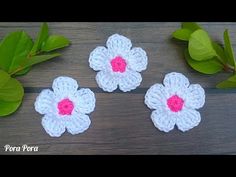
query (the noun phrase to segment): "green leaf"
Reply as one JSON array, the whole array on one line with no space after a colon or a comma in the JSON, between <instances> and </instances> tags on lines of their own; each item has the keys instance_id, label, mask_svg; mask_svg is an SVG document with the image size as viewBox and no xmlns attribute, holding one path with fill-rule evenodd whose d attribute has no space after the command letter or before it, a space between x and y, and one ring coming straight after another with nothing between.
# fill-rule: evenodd
<instances>
[{"instance_id":1,"label":"green leaf","mask_svg":"<svg viewBox=\"0 0 236 177\"><path fill-rule=\"evenodd\" d=\"M222 46L215 42L212 42L213 47L221 61L225 64L227 63L227 60L225 55L224 48Z\"/></svg>"},{"instance_id":2,"label":"green leaf","mask_svg":"<svg viewBox=\"0 0 236 177\"><path fill-rule=\"evenodd\" d=\"M0 45L0 68L9 73L10 73L15 70L28 55L33 45L33 43L30 37L23 31L17 31L9 34L4 38Z\"/></svg>"},{"instance_id":3,"label":"green leaf","mask_svg":"<svg viewBox=\"0 0 236 177\"><path fill-rule=\"evenodd\" d=\"M21 104L22 100L17 101L13 102L9 102L1 101L0 99L0 116L6 116L11 114L16 111Z\"/></svg>"},{"instance_id":4,"label":"green leaf","mask_svg":"<svg viewBox=\"0 0 236 177\"><path fill-rule=\"evenodd\" d=\"M208 74L214 74L219 72L223 70L223 65L218 61L216 57L213 57L215 58L209 60L199 61L193 60L189 54L188 50L186 49L184 53L185 54L185 58L188 64L195 70L201 73Z\"/></svg>"},{"instance_id":5,"label":"green leaf","mask_svg":"<svg viewBox=\"0 0 236 177\"><path fill-rule=\"evenodd\" d=\"M24 93L24 91L22 85L15 79L10 77L10 75L5 72L6 71L0 70L0 116L5 116L10 114L14 112L20 105L21 104Z\"/></svg>"},{"instance_id":6,"label":"green leaf","mask_svg":"<svg viewBox=\"0 0 236 177\"><path fill-rule=\"evenodd\" d=\"M42 46L46 41L49 35L49 32L47 23L43 23L41 26L40 32L38 34L33 47L30 53L31 55L35 55L38 51L40 51Z\"/></svg>"},{"instance_id":7,"label":"green leaf","mask_svg":"<svg viewBox=\"0 0 236 177\"><path fill-rule=\"evenodd\" d=\"M234 53L230 40L229 34L227 28L224 32L224 38L225 50L225 54L228 60L228 63L236 68L235 57L234 58Z\"/></svg>"},{"instance_id":8,"label":"green leaf","mask_svg":"<svg viewBox=\"0 0 236 177\"><path fill-rule=\"evenodd\" d=\"M61 55L62 54L56 53L46 53L56 49L62 48L69 45L69 40L63 36L55 35L49 36L48 31L48 27L45 22L41 27L41 29L36 39L34 44L29 36L23 31L19 31L13 32L9 34L4 38L0 44L0 116L5 116L10 114L17 110L21 103L24 95L24 90L20 82L10 76L17 76L26 74L30 70L31 66Z\"/></svg>"},{"instance_id":9,"label":"green leaf","mask_svg":"<svg viewBox=\"0 0 236 177\"><path fill-rule=\"evenodd\" d=\"M39 55L31 57L28 61L24 66L22 69L26 68L39 63L46 61L52 58L57 57L61 55L60 53L53 53L55 54L51 54Z\"/></svg>"},{"instance_id":10,"label":"green leaf","mask_svg":"<svg viewBox=\"0 0 236 177\"><path fill-rule=\"evenodd\" d=\"M22 76L26 74L30 71L31 67L27 67L29 68L26 68L20 71L15 73L14 75L13 73L13 77L18 76Z\"/></svg>"},{"instance_id":11,"label":"green leaf","mask_svg":"<svg viewBox=\"0 0 236 177\"><path fill-rule=\"evenodd\" d=\"M236 88L236 75L234 75L232 76L226 80L221 82L219 84L218 83L216 87L219 88Z\"/></svg>"},{"instance_id":12,"label":"green leaf","mask_svg":"<svg viewBox=\"0 0 236 177\"><path fill-rule=\"evenodd\" d=\"M177 30L171 35L175 38L181 40L188 41L190 37L190 36L192 33L193 32L187 29L179 29Z\"/></svg>"},{"instance_id":13,"label":"green leaf","mask_svg":"<svg viewBox=\"0 0 236 177\"><path fill-rule=\"evenodd\" d=\"M232 76L227 79L227 80L232 82L236 82L236 74Z\"/></svg>"},{"instance_id":14,"label":"green leaf","mask_svg":"<svg viewBox=\"0 0 236 177\"><path fill-rule=\"evenodd\" d=\"M207 60L212 58L217 55L214 49L210 38L207 33L203 30L199 29L192 33L190 37L188 47L190 55L193 59L198 61Z\"/></svg>"},{"instance_id":15,"label":"green leaf","mask_svg":"<svg viewBox=\"0 0 236 177\"><path fill-rule=\"evenodd\" d=\"M192 32L193 32L199 29L202 29L197 23L193 22L182 22L182 28L190 30Z\"/></svg>"},{"instance_id":16,"label":"green leaf","mask_svg":"<svg viewBox=\"0 0 236 177\"><path fill-rule=\"evenodd\" d=\"M70 41L66 38L64 36L56 35L53 35L49 36L47 40L43 46L42 47L42 51L48 52L56 49L62 48L69 45Z\"/></svg>"},{"instance_id":17,"label":"green leaf","mask_svg":"<svg viewBox=\"0 0 236 177\"><path fill-rule=\"evenodd\" d=\"M3 101L11 101L9 102L21 100L23 98L24 92L23 88L19 81L18 81L15 79L10 77L5 71L1 70L0 71L0 100Z\"/></svg>"},{"instance_id":18,"label":"green leaf","mask_svg":"<svg viewBox=\"0 0 236 177\"><path fill-rule=\"evenodd\" d=\"M10 75L5 72L6 71L0 70L0 88L4 86L9 80L10 79Z\"/></svg>"}]
</instances>

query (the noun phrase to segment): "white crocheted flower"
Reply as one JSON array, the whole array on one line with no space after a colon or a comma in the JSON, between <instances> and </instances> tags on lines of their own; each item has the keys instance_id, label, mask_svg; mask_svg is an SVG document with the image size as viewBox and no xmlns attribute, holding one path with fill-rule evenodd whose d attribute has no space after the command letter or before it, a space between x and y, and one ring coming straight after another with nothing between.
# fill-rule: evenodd
<instances>
[{"instance_id":1,"label":"white crocheted flower","mask_svg":"<svg viewBox=\"0 0 236 177\"><path fill-rule=\"evenodd\" d=\"M151 113L151 118L155 126L162 131L167 132L173 129L176 124L179 129L184 132L196 126L200 123L201 119L200 113L194 109L202 108L205 102L205 92L203 88L198 84L190 84L188 79L184 75L180 73L173 72L166 75L163 81L164 85L160 84L155 84L149 88L145 96L145 104L151 109L156 109Z\"/></svg>"},{"instance_id":2,"label":"white crocheted flower","mask_svg":"<svg viewBox=\"0 0 236 177\"><path fill-rule=\"evenodd\" d=\"M132 45L130 39L118 34L114 34L108 38L106 44L107 48L102 46L96 47L90 54L89 59L89 63L90 67L94 69L95 71L99 71L96 76L96 80L99 87L106 91L111 92L115 90L119 86L120 90L125 92L130 91L136 88L141 84L142 78L140 72L146 69L148 59L145 51L139 47L135 47L131 49Z\"/></svg>"},{"instance_id":3,"label":"white crocheted flower","mask_svg":"<svg viewBox=\"0 0 236 177\"><path fill-rule=\"evenodd\" d=\"M53 137L58 137L65 132L66 128L69 133L74 135L83 132L89 128L91 122L88 115L85 115L90 113L94 110L95 106L95 96L93 92L89 89L85 88L78 90L78 86L77 81L69 77L62 76L57 78L53 82L52 86L53 92L49 89L44 89L39 95L36 99L35 106L35 110L44 116L42 119L42 125L48 134Z\"/></svg>"}]
</instances>

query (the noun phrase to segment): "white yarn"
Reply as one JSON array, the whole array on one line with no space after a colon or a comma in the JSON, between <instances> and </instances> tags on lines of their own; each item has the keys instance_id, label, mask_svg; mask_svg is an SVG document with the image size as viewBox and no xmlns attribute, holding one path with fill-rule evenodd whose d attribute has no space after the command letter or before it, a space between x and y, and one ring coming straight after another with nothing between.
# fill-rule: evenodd
<instances>
[{"instance_id":1,"label":"white yarn","mask_svg":"<svg viewBox=\"0 0 236 177\"><path fill-rule=\"evenodd\" d=\"M155 84L148 89L145 98L145 103L150 109L154 109L151 115L151 118L155 126L161 131L168 132L173 129L176 124L178 129L184 132L191 129L199 124L201 120L201 116L199 112L194 109L202 108L205 102L205 92L203 88L198 84L190 84L188 79L184 75L180 73L173 72L166 75L163 82L164 85L160 84ZM167 101L172 95L176 95L184 101L183 106L181 110L177 112L173 112L168 106Z\"/></svg>"},{"instance_id":2,"label":"white yarn","mask_svg":"<svg viewBox=\"0 0 236 177\"><path fill-rule=\"evenodd\" d=\"M131 40L123 36L118 34L114 34L108 38L106 44L107 48L102 46L97 47L90 53L89 60L89 66L96 71L99 71L96 76L96 81L99 87L105 91L112 92L118 88L124 92L130 91L136 88L141 84L142 78L140 72L146 69L147 67L148 58L145 51L139 47L135 47L131 49L132 45ZM111 60L118 56L121 56L125 61L127 65L125 72L116 72L112 71Z\"/></svg>"},{"instance_id":3,"label":"white yarn","mask_svg":"<svg viewBox=\"0 0 236 177\"><path fill-rule=\"evenodd\" d=\"M54 79L52 86L53 90L52 92L50 89L44 89L37 97L35 103L35 110L44 116L42 119L42 125L48 134L53 137L58 137L62 135L66 130L70 133L74 135L83 132L88 129L91 123L89 116L85 115L94 111L96 99L94 94L91 90L86 88L78 90L78 86L77 81L69 77L61 76ZM59 114L58 103L64 99L68 99L74 104L73 110L70 115L63 115Z\"/></svg>"}]
</instances>

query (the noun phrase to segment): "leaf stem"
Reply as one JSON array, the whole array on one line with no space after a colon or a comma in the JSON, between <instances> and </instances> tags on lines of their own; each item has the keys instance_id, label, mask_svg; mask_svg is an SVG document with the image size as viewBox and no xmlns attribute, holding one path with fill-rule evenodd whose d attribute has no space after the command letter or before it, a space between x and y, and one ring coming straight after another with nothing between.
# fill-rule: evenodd
<instances>
[{"instance_id":1,"label":"leaf stem","mask_svg":"<svg viewBox=\"0 0 236 177\"><path fill-rule=\"evenodd\" d=\"M217 58L220 63L224 66L224 70L227 72L234 72L235 74L236 70L235 67L234 67L230 65L225 63L222 58L218 55L217 54Z\"/></svg>"},{"instance_id":2,"label":"leaf stem","mask_svg":"<svg viewBox=\"0 0 236 177\"><path fill-rule=\"evenodd\" d=\"M30 60L32 56L33 57L37 55L42 53L41 49L40 51L38 51L34 54L32 55L30 52L26 58L21 64L17 69L16 67L16 70L11 72L10 74L9 72L10 76L11 76L20 71L26 68L22 66L28 61L26 60Z\"/></svg>"},{"instance_id":3,"label":"leaf stem","mask_svg":"<svg viewBox=\"0 0 236 177\"><path fill-rule=\"evenodd\" d=\"M224 64L226 65L222 65L224 66L224 70L227 72L234 72L235 73L236 72L234 68L235 67L233 67L230 65Z\"/></svg>"},{"instance_id":4,"label":"leaf stem","mask_svg":"<svg viewBox=\"0 0 236 177\"><path fill-rule=\"evenodd\" d=\"M16 70L8 74L11 76L20 71L26 68L23 68L25 67L19 66Z\"/></svg>"}]
</instances>

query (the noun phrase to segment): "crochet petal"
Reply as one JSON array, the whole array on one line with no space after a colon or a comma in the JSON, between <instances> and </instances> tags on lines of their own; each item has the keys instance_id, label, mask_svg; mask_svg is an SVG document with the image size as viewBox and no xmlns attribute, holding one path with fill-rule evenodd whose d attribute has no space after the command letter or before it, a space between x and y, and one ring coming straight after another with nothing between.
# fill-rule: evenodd
<instances>
[{"instance_id":1,"label":"crochet petal","mask_svg":"<svg viewBox=\"0 0 236 177\"><path fill-rule=\"evenodd\" d=\"M124 77L120 77L119 84L119 88L124 92L130 91L138 87L141 83L142 79L141 74L135 71L134 71L128 70L130 71L126 71L124 75L122 76Z\"/></svg>"},{"instance_id":2,"label":"crochet petal","mask_svg":"<svg viewBox=\"0 0 236 177\"><path fill-rule=\"evenodd\" d=\"M50 112L55 112L55 108L53 106L55 103L55 97L54 93L50 90L48 89L44 89L37 97L35 103L34 102L35 109L38 113L43 114L52 113Z\"/></svg>"},{"instance_id":3,"label":"crochet petal","mask_svg":"<svg viewBox=\"0 0 236 177\"><path fill-rule=\"evenodd\" d=\"M151 117L152 120L155 126L156 127L160 130L166 132L168 132L174 128L176 122L176 118L177 118L175 114L168 114L166 110L165 111L165 107L161 106L159 106L156 110L152 112Z\"/></svg>"},{"instance_id":4,"label":"crochet petal","mask_svg":"<svg viewBox=\"0 0 236 177\"><path fill-rule=\"evenodd\" d=\"M141 48L140 47L137 47L133 48L133 49L129 51L127 59L128 61L128 65L131 69L135 71L140 72L146 69L147 67L148 58L145 51Z\"/></svg>"},{"instance_id":5,"label":"crochet petal","mask_svg":"<svg viewBox=\"0 0 236 177\"><path fill-rule=\"evenodd\" d=\"M145 98L145 104L151 109L156 109L160 106L165 106L166 104L167 99L168 95L165 88L162 84L155 84L149 88L146 93Z\"/></svg>"},{"instance_id":6,"label":"crochet petal","mask_svg":"<svg viewBox=\"0 0 236 177\"><path fill-rule=\"evenodd\" d=\"M116 89L117 89L118 82L117 78L114 78L116 77L110 74L112 73L104 71L99 71L96 76L96 80L98 84L98 86L104 90L105 91L111 92L115 90Z\"/></svg>"},{"instance_id":7,"label":"crochet petal","mask_svg":"<svg viewBox=\"0 0 236 177\"><path fill-rule=\"evenodd\" d=\"M203 107L203 106L205 102L205 92L203 88L198 84L191 84L187 90L185 104L186 107L194 109L198 109L202 107Z\"/></svg>"},{"instance_id":8,"label":"crochet petal","mask_svg":"<svg viewBox=\"0 0 236 177\"><path fill-rule=\"evenodd\" d=\"M201 120L201 116L199 112L195 110L186 108L184 109L180 112L180 113L178 118L176 122L176 124L180 130L184 132L191 129L199 124Z\"/></svg>"},{"instance_id":9,"label":"crochet petal","mask_svg":"<svg viewBox=\"0 0 236 177\"><path fill-rule=\"evenodd\" d=\"M89 66L95 70L96 71L102 70L106 70L108 68L106 68L109 62L109 56L107 48L99 46L100 47L96 47L90 54L89 59Z\"/></svg>"},{"instance_id":10,"label":"crochet petal","mask_svg":"<svg viewBox=\"0 0 236 177\"><path fill-rule=\"evenodd\" d=\"M75 93L74 97L76 105L75 106L75 110L78 112L85 113L83 114L88 114L92 112L94 110L95 106L95 97L94 93L89 89L85 88L83 89L81 89Z\"/></svg>"},{"instance_id":11,"label":"crochet petal","mask_svg":"<svg viewBox=\"0 0 236 177\"><path fill-rule=\"evenodd\" d=\"M90 117L84 114L78 113L74 113L76 114L71 115L68 121L66 121L66 127L67 131L73 135L84 132L84 131L88 129L91 123L91 122L89 118Z\"/></svg>"},{"instance_id":12,"label":"crochet petal","mask_svg":"<svg viewBox=\"0 0 236 177\"><path fill-rule=\"evenodd\" d=\"M168 89L170 93L175 93L179 91L182 92L180 91L185 91L185 90L189 85L190 84L188 78L184 76L184 75L180 73L172 72L173 73L166 74L166 75L163 82L164 86Z\"/></svg>"},{"instance_id":13,"label":"crochet petal","mask_svg":"<svg viewBox=\"0 0 236 177\"><path fill-rule=\"evenodd\" d=\"M69 77L61 76L54 79L52 86L53 89L56 96L59 97L63 97L67 96L76 92L78 88L78 84L77 81Z\"/></svg>"},{"instance_id":14,"label":"crochet petal","mask_svg":"<svg viewBox=\"0 0 236 177\"><path fill-rule=\"evenodd\" d=\"M122 54L127 52L131 49L132 45L131 40L127 38L124 36L117 34L113 34L115 35L110 36L107 41L106 44L106 45L108 48L108 50L112 50L110 51L117 54L115 55L122 55Z\"/></svg>"},{"instance_id":15,"label":"crochet petal","mask_svg":"<svg viewBox=\"0 0 236 177\"><path fill-rule=\"evenodd\" d=\"M46 115L42 118L42 125L47 133L51 136L54 137L58 137L62 135L65 131L65 126L63 122L59 119L54 117L51 115L48 114Z\"/></svg>"}]
</instances>

